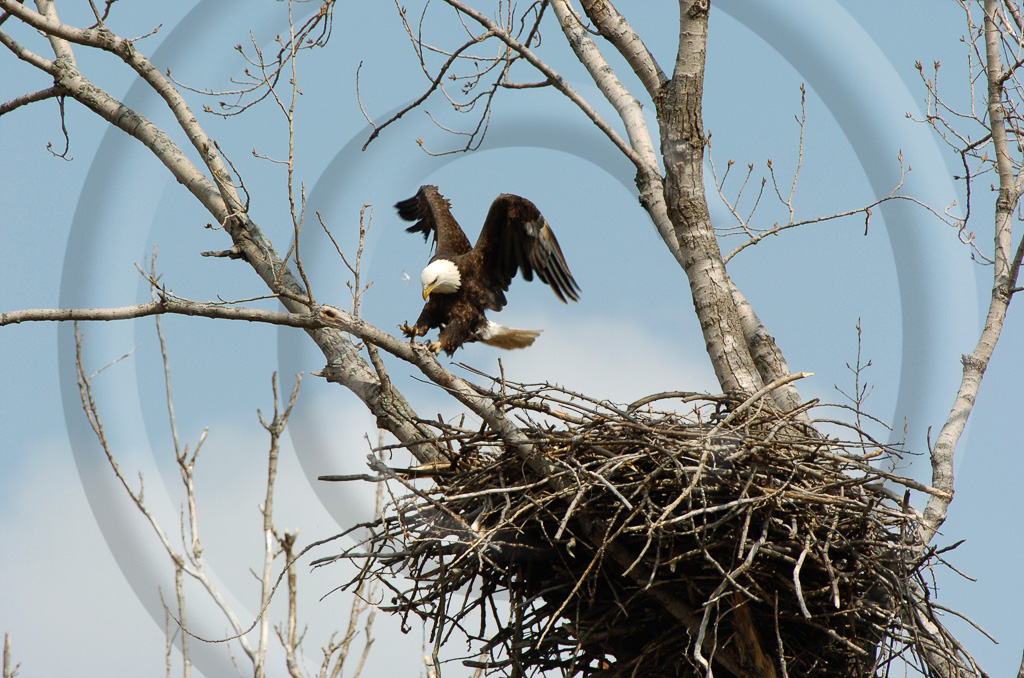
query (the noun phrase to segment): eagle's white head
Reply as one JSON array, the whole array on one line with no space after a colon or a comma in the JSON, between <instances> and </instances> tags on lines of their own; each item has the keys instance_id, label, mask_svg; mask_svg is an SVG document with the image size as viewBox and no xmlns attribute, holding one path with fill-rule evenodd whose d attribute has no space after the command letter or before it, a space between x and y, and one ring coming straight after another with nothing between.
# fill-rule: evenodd
<instances>
[{"instance_id":1,"label":"eagle's white head","mask_svg":"<svg viewBox=\"0 0 1024 678\"><path fill-rule=\"evenodd\" d=\"M430 294L435 292L443 294L455 293L461 287L461 275L459 269L453 262L443 259L438 259L431 262L423 270L421 274L422 295L425 301Z\"/></svg>"}]
</instances>

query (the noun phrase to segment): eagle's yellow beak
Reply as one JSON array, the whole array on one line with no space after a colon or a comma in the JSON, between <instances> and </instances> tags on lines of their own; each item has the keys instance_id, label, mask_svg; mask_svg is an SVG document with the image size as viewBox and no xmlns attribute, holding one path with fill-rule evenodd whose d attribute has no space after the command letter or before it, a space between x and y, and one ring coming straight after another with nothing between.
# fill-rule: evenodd
<instances>
[{"instance_id":1,"label":"eagle's yellow beak","mask_svg":"<svg viewBox=\"0 0 1024 678\"><path fill-rule=\"evenodd\" d=\"M436 287L436 283L432 284L423 286L422 291L422 296L424 301L426 301L431 293L434 289Z\"/></svg>"}]
</instances>

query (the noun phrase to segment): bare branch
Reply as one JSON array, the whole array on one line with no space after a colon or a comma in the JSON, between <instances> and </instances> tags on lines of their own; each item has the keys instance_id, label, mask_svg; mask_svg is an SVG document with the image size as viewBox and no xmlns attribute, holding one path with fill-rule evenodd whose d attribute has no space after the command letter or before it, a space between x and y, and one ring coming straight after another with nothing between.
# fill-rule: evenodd
<instances>
[{"instance_id":1,"label":"bare branch","mask_svg":"<svg viewBox=\"0 0 1024 678\"><path fill-rule=\"evenodd\" d=\"M602 37L608 40L627 61L644 86L652 100L658 97L668 79L646 46L621 14L606 0L581 0L581 4L586 14L595 24Z\"/></svg>"},{"instance_id":2,"label":"bare branch","mask_svg":"<svg viewBox=\"0 0 1024 678\"><path fill-rule=\"evenodd\" d=\"M4 31L0 31L0 43L9 49L16 57L42 71L55 76L57 67L55 63L40 56L29 50L12 38L9 34Z\"/></svg>"},{"instance_id":3,"label":"bare branch","mask_svg":"<svg viewBox=\"0 0 1024 678\"><path fill-rule=\"evenodd\" d=\"M20 664L15 664L11 666L12 661L11 642L9 634L5 631L4 636L2 664L2 678L14 678L18 675Z\"/></svg>"},{"instance_id":4,"label":"bare branch","mask_svg":"<svg viewBox=\"0 0 1024 678\"><path fill-rule=\"evenodd\" d=\"M585 114L640 171L645 170L644 161L629 145L564 78L535 54L532 50L517 40L504 29L482 13L458 0L444 0L450 5L478 23L524 58L547 78L551 84L581 109Z\"/></svg>"},{"instance_id":5,"label":"bare branch","mask_svg":"<svg viewBox=\"0 0 1024 678\"><path fill-rule=\"evenodd\" d=\"M673 224L669 217L664 195L665 191L655 150L642 111L641 105L623 85L595 45L576 14L569 7L566 0L553 0L551 6L569 43L577 57L586 68L605 97L615 108L625 127L633 154L626 154L637 168L637 185L641 195L641 202L646 208L667 247L682 266L684 260ZM622 21L618 29L623 32L627 27Z\"/></svg>"},{"instance_id":6,"label":"bare branch","mask_svg":"<svg viewBox=\"0 0 1024 678\"><path fill-rule=\"evenodd\" d=\"M552 0L551 5L556 15L569 43L577 57L587 69L594 81L605 97L615 108L625 126L631 149L637 153L641 164L634 160L638 170L646 174L656 174L658 170L657 157L639 103L622 83L600 52L581 23L580 18L571 10L566 0Z\"/></svg>"},{"instance_id":7,"label":"bare branch","mask_svg":"<svg viewBox=\"0 0 1024 678\"><path fill-rule=\"evenodd\" d=\"M33 309L0 313L0 326L15 324L23 322L56 321L105 321L130 319L168 313L200 317L241 320L306 328L320 327L312 315L304 315L261 309L224 306L220 304L195 302L165 296L153 301L126 307L83 309Z\"/></svg>"},{"instance_id":8,"label":"bare branch","mask_svg":"<svg viewBox=\"0 0 1024 678\"><path fill-rule=\"evenodd\" d=\"M1024 177L1015 167L1011 154L1011 140L1007 128L1009 124L1004 105L1004 81L999 80L1002 71L999 43L1001 35L996 19L999 0L986 0L984 4L984 26L985 62L983 70L987 84L988 120L999 183L994 222L993 273L993 291L983 331L972 354L962 356L963 374L953 407L936 440L934 448L930 451L932 468L932 485L948 494L949 498L931 496L925 508L921 530L922 542L927 544L944 521L954 490L953 462L955 449L974 405L981 381L1000 335L1019 272L1024 246L1019 246L1011 260L1013 218L1022 194L1021 183Z\"/></svg>"},{"instance_id":9,"label":"bare branch","mask_svg":"<svg viewBox=\"0 0 1024 678\"><path fill-rule=\"evenodd\" d=\"M140 75L165 102L209 169L217 186L216 190L228 207L219 206L218 211L224 214L241 208L241 200L227 179L229 175L212 142L199 125L188 105L169 81L133 45L132 40L118 37L102 25L94 29L80 29L63 24L58 20L51 0L40 2L42 13L36 13L13 0L0 0L0 7L27 24L48 36L58 56L71 54L70 43L92 47L115 54ZM200 183L193 190L209 209L209 182L199 182L197 177L189 175L195 171L191 164L161 130L142 117L124 116L125 107L83 77L73 61L57 66L61 81L66 84L68 95L76 98L112 123L144 141L187 188L193 182ZM119 116L128 118L121 123Z\"/></svg>"},{"instance_id":10,"label":"bare branch","mask_svg":"<svg viewBox=\"0 0 1024 678\"><path fill-rule=\"evenodd\" d=\"M138 490L134 489L123 474L106 437L98 407L93 396L91 377L87 376L82 360L82 338L76 325L75 331L76 347L76 368L79 390L83 409L112 470L133 503L146 519L168 556L177 567L201 584L224 615L242 644L247 647L243 627L211 579L207 576L203 567L199 552L193 550L191 564L175 549L154 515L144 502L141 484ZM187 487L191 482L191 474L184 474L183 479Z\"/></svg>"},{"instance_id":11,"label":"bare branch","mask_svg":"<svg viewBox=\"0 0 1024 678\"><path fill-rule=\"evenodd\" d=\"M1024 34L1024 18L1022 18L1021 11L1015 0L1003 0L1003 5L1012 18L1019 34Z\"/></svg>"},{"instance_id":12,"label":"bare branch","mask_svg":"<svg viewBox=\"0 0 1024 678\"><path fill-rule=\"evenodd\" d=\"M162 313L171 313L203 317L264 322L303 328L309 330L335 327L369 342L402 359L415 365L428 377L473 410L520 451L527 463L537 466L539 473L546 465L534 452L526 436L489 400L481 396L473 386L441 367L427 347L402 341L385 333L359 318L333 307L323 306L314 314L295 314L259 309L228 307L167 298L143 304L113 309L41 309L0 314L0 325L29 321L88 320L126 319ZM407 441L419 441L411 448L422 455L423 438L414 429L400 428L400 439ZM329 364L322 374L333 382L342 378L335 366ZM422 461L429 461L431 457L428 453Z\"/></svg>"},{"instance_id":13,"label":"bare branch","mask_svg":"<svg viewBox=\"0 0 1024 678\"><path fill-rule=\"evenodd\" d=\"M279 547L288 554L286 570L288 574L287 584L289 593L289 634L284 643L288 656L287 662L290 672L295 663L294 649L296 644L294 624L295 598L294 560L290 557L294 536L278 538L273 523L274 496L280 447L279 442L297 398L302 374L297 375L288 404L284 411L280 413L277 385L277 372L271 378L274 410L272 418L268 423L258 410L259 422L270 435L265 496L261 509L263 520L264 561L260 581L260 609L265 611L269 606L275 587L272 567ZM258 678L264 677L270 625L269 619L265 612L260 616L259 629L259 641L254 660L255 674Z\"/></svg>"},{"instance_id":14,"label":"bare branch","mask_svg":"<svg viewBox=\"0 0 1024 678\"><path fill-rule=\"evenodd\" d=\"M286 532L280 536L275 535L281 552L286 563L288 602L287 627L283 633L280 627L275 627L278 637L285 649L287 670L290 678L304 678L297 654L298 648L302 638L296 634L297 624L297 583L296 560L293 553L294 546L297 535L293 532Z\"/></svg>"},{"instance_id":15,"label":"bare branch","mask_svg":"<svg viewBox=\"0 0 1024 678\"><path fill-rule=\"evenodd\" d=\"M22 106L47 99L62 96L58 87L54 86L26 94L14 98L0 105L0 116L8 113Z\"/></svg>"},{"instance_id":16,"label":"bare branch","mask_svg":"<svg viewBox=\"0 0 1024 678\"><path fill-rule=\"evenodd\" d=\"M175 589L177 601L177 620L182 628L187 628L186 611L186 599L184 594L183 577L183 567L176 562L175 565ZM183 671L183 678L191 678L190 634L184 632L181 636L181 647Z\"/></svg>"},{"instance_id":17,"label":"bare branch","mask_svg":"<svg viewBox=\"0 0 1024 678\"><path fill-rule=\"evenodd\" d=\"M418 107L441 86L442 81L456 61L461 58L466 50L492 36L493 32L486 32L478 36L475 36L454 51L440 68L435 76L431 78L431 84L421 95L380 124L375 123L364 111L361 98L359 103L364 116L374 129L363 145L361 150L365 150L369 145L384 129L403 117L406 113ZM357 68L357 91L358 89L358 72Z\"/></svg>"}]
</instances>

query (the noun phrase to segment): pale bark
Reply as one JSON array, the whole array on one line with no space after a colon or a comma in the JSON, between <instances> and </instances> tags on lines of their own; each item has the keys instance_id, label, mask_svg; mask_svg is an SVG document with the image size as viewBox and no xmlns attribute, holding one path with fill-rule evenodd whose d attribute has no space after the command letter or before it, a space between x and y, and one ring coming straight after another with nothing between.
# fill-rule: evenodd
<instances>
[{"instance_id":1,"label":"pale bark","mask_svg":"<svg viewBox=\"0 0 1024 678\"><path fill-rule=\"evenodd\" d=\"M725 270L704 195L702 161L706 142L700 120L708 3L680 2L680 46L672 79L668 80L642 41L610 3L600 0L583 2L588 17L626 59L651 96L658 113L665 180L660 176L658 161L639 103L620 81L566 0L555 0L550 4L573 51L621 118L634 154L641 200L670 251L689 278L693 303L721 389L753 393L765 383L784 374L785 362L777 347L751 312L741 318L733 297L734 287ZM772 394L778 404L789 407L800 398L793 387ZM762 358L756 366L751 353L755 344Z\"/></svg>"},{"instance_id":2,"label":"pale bark","mask_svg":"<svg viewBox=\"0 0 1024 678\"><path fill-rule=\"evenodd\" d=\"M628 92L619 92L621 85L587 32L572 18L566 2L562 0L552 4L563 30L576 54L610 102L615 106L627 129L642 129L645 135L627 135L642 158L650 158L645 151L650 139L643 122L641 106ZM642 41L623 16L607 0L582 0L581 4L600 35L608 40L625 59L641 82L654 103L661 100L670 83L663 71ZM728 286L737 315L740 331L762 382L766 384L790 373L781 351L742 295L728 277L718 273L714 279ZM656 154L652 163L653 171L638 171L637 182L642 204L646 209L668 248L681 266L686 269L688 260L680 249L676 226L669 217L664 183L659 173ZM787 384L771 393L775 404L783 411L790 411L802 402L794 384ZM717 247L703 255L717 260L722 257ZM692 181L693 190L703 192L702 179ZM703 62L698 65L699 77L703 81ZM705 229L711 223L708 216L703 222ZM724 296L717 303L728 304ZM684 17L689 19L690 10L685 10ZM696 169L702 173L702 165L698 162ZM706 41L706 30L700 38Z\"/></svg>"},{"instance_id":3,"label":"pale bark","mask_svg":"<svg viewBox=\"0 0 1024 678\"><path fill-rule=\"evenodd\" d=\"M682 267L684 261L673 224L669 217L665 197L665 191L657 155L638 100L626 89L565 0L554 0L551 5L569 44L580 61L587 69L600 91L616 110L626 130L630 146L636 152L636 183L640 193L640 202L647 210L668 249ZM664 80L664 74L622 17L616 13L618 22L611 19L613 9L603 3L604 11L601 16L615 25L621 51L627 52L653 87L655 80L660 88ZM598 2L591 2L594 11L599 12Z\"/></svg>"},{"instance_id":4,"label":"pale bark","mask_svg":"<svg viewBox=\"0 0 1024 678\"><path fill-rule=\"evenodd\" d=\"M672 77L655 103L661 128L661 149L665 174L665 193L668 210L684 258L683 267L688 277L693 304L705 338L705 345L720 385L724 391L756 392L764 384L754 365L730 290L731 284L724 266L708 210L703 183L703 161L706 142L701 119L709 3L705 0L690 1L682 0L680 4L680 20L678 50Z\"/></svg>"},{"instance_id":5,"label":"pale bark","mask_svg":"<svg viewBox=\"0 0 1024 678\"><path fill-rule=\"evenodd\" d=\"M931 451L932 485L948 496L931 496L923 513L921 532L923 542L927 544L944 521L954 490L954 453L974 405L981 382L999 338L1019 273L1024 242L1013 253L1012 236L1013 217L1021 198L1024 173L1015 175L1004 107L1004 80L1000 52L1001 35L998 0L985 0L984 32L985 62L983 70L986 78L988 122L997 175L999 180L994 221L993 282L990 301L982 332L972 354L962 356L962 379L952 408L938 435Z\"/></svg>"},{"instance_id":6,"label":"pale bark","mask_svg":"<svg viewBox=\"0 0 1024 678\"><path fill-rule=\"evenodd\" d=\"M623 57L640 80L651 99L657 97L668 79L640 37L632 28L621 14L607 0L581 0L581 5L588 17L595 25L601 36L608 40Z\"/></svg>"},{"instance_id":7,"label":"pale bark","mask_svg":"<svg viewBox=\"0 0 1024 678\"><path fill-rule=\"evenodd\" d=\"M748 312L743 323L732 296L734 287L725 270L710 219L703 187L703 151L705 143L700 117L708 6L697 3L681 3L680 42L673 78L669 81L636 33L610 3L594 0L583 3L588 16L630 64L657 106L666 179L659 176L658 163L638 100L624 87L565 0L550 3L572 48L608 101L615 107L626 129L628 138L642 163L638 164L637 183L644 204L667 246L688 275L695 309L704 334L707 348L723 390L755 391L766 381L784 375L785 360L753 314ZM791 406L800 399L792 387L773 395L777 401ZM759 373L748 348L756 344L762 359L759 364L766 370Z\"/></svg>"},{"instance_id":8,"label":"pale bark","mask_svg":"<svg viewBox=\"0 0 1024 678\"><path fill-rule=\"evenodd\" d=\"M730 279L730 290L740 321L745 341L758 372L765 383L770 383L791 374L785 359L774 338L767 330L740 291ZM783 412L789 412L799 407L804 402L794 383L786 383L771 392L771 398L778 409ZM806 418L806 414L800 414L800 418Z\"/></svg>"}]
</instances>

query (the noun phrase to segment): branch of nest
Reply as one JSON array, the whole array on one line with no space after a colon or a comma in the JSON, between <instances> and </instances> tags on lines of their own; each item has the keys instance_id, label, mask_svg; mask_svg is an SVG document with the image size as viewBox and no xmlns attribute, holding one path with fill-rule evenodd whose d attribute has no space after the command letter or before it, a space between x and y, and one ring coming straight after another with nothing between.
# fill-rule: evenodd
<instances>
[{"instance_id":1,"label":"branch of nest","mask_svg":"<svg viewBox=\"0 0 1024 678\"><path fill-rule=\"evenodd\" d=\"M390 608L405 617L416 616L428 622L432 641L444 642L458 631L471 642L465 663L518 675L557 669L568 675L705 675L713 663L718 676L790 675L855 676L884 674L897 656L924 670L936 654L968 675L979 675L972 659L938 622L925 573L937 560L914 539L918 517L906 498L910 490L935 491L880 467L898 462L901 449L880 444L860 430L846 440L821 434L813 418L778 413L765 399L743 402L723 396L697 401L684 393L680 411L654 410L650 404L622 407L549 386L502 383L501 394L490 393L495 405L514 418L550 473L538 474L496 433L425 421L456 451L448 464L394 470L376 461L374 473L404 489L358 544L319 563L342 559L359 560L361 572L391 586ZM424 476L437 483L424 490Z\"/></svg>"}]
</instances>

